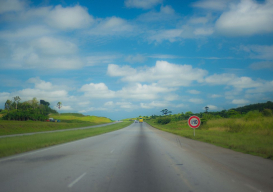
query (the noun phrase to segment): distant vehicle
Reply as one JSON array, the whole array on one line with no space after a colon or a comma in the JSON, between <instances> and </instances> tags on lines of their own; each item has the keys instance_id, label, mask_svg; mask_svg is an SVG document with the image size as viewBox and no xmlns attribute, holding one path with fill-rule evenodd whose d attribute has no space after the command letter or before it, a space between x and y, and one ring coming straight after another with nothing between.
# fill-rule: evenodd
<instances>
[{"instance_id":1,"label":"distant vehicle","mask_svg":"<svg viewBox=\"0 0 273 192\"><path fill-rule=\"evenodd\" d=\"M141 116L139 119L139 123L142 123L143 122L143 118Z\"/></svg>"},{"instance_id":2,"label":"distant vehicle","mask_svg":"<svg viewBox=\"0 0 273 192\"><path fill-rule=\"evenodd\" d=\"M138 123L138 121L136 120L133 122Z\"/></svg>"}]
</instances>

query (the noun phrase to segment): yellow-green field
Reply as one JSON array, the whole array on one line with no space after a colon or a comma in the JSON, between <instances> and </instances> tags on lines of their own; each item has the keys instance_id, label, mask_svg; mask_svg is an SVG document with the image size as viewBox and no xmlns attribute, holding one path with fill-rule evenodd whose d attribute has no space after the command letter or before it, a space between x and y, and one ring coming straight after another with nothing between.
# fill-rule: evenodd
<instances>
[{"instance_id":1,"label":"yellow-green field","mask_svg":"<svg viewBox=\"0 0 273 192\"><path fill-rule=\"evenodd\" d=\"M89 116L85 116L81 114L63 114L59 115L49 115L55 119L59 119L62 121L60 122L52 122L30 121L14 121L0 120L0 135L6 135L15 134L26 133L35 132L48 131L64 129L83 127L95 125L108 123L113 122L109 119L104 117Z\"/></svg>"},{"instance_id":2,"label":"yellow-green field","mask_svg":"<svg viewBox=\"0 0 273 192\"><path fill-rule=\"evenodd\" d=\"M84 122L88 122L96 124L108 123L113 122L108 118L104 117L90 116L85 116L81 114L73 113L68 113L64 114L59 114L61 115L55 114L50 114L49 117L56 119L58 119L65 122L79 122L77 121Z\"/></svg>"},{"instance_id":3,"label":"yellow-green field","mask_svg":"<svg viewBox=\"0 0 273 192\"><path fill-rule=\"evenodd\" d=\"M203 125L199 128L195 130L195 138L193 135L193 129L189 128L186 120L180 121L173 121L168 124L164 125L159 124L154 120L146 120L147 123L158 129L192 139L206 142L227 148L246 153L261 156L273 160L273 117L260 117L255 119L235 118L224 118L220 119L208 120L207 124Z\"/></svg>"},{"instance_id":4,"label":"yellow-green field","mask_svg":"<svg viewBox=\"0 0 273 192\"><path fill-rule=\"evenodd\" d=\"M75 130L62 132L50 133L46 133L33 135L23 136L14 137L0 138L0 157L2 157L20 153L37 149L54 145L85 138L105 133L117 130L128 126L133 122L131 122L127 121L101 127L81 130Z\"/></svg>"}]
</instances>

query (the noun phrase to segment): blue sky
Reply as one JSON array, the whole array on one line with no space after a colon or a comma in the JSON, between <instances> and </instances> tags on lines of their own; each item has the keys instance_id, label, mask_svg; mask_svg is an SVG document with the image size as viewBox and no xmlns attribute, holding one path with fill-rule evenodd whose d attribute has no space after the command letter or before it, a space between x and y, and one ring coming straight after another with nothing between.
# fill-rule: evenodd
<instances>
[{"instance_id":1,"label":"blue sky","mask_svg":"<svg viewBox=\"0 0 273 192\"><path fill-rule=\"evenodd\" d=\"M250 0L202 0L186 1L164 0L146 0L54 1L38 1L0 0L0 108L4 108L5 101L19 95L23 102L34 98L48 100L54 108L59 100L64 104L60 112L79 112L88 115L106 116L112 119L120 119L144 115L160 114L161 109L167 108L174 113L190 111L195 112L203 112L205 106L209 106L209 111L217 111L259 102L273 101L273 0L260 1Z\"/></svg>"}]
</instances>

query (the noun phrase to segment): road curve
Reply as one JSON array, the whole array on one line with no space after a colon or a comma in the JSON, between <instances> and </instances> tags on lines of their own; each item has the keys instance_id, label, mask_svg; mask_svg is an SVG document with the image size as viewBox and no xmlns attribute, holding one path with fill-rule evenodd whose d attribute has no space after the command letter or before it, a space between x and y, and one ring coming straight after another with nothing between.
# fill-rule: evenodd
<instances>
[{"instance_id":1,"label":"road curve","mask_svg":"<svg viewBox=\"0 0 273 192\"><path fill-rule=\"evenodd\" d=\"M91 192L177 192L234 192L273 191L273 161L225 149L208 144L184 138L155 129L145 123L135 123L123 129L101 135L22 154L0 159L0 192L15 192L19 191L38 192L48 191L55 192L70 191Z\"/></svg>"}]
</instances>

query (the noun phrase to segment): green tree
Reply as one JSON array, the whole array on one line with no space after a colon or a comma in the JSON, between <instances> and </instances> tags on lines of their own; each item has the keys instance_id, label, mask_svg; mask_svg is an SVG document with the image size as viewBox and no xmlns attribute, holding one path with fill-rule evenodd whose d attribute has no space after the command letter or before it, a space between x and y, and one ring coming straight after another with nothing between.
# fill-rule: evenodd
<instances>
[{"instance_id":1,"label":"green tree","mask_svg":"<svg viewBox=\"0 0 273 192\"><path fill-rule=\"evenodd\" d=\"M19 96L17 96L13 97L13 98L16 105L16 109L17 111L17 106L20 100L21 100Z\"/></svg>"},{"instance_id":2,"label":"green tree","mask_svg":"<svg viewBox=\"0 0 273 192\"><path fill-rule=\"evenodd\" d=\"M37 108L39 103L36 97L35 97L31 100L31 104L34 110L35 109Z\"/></svg>"},{"instance_id":3,"label":"green tree","mask_svg":"<svg viewBox=\"0 0 273 192\"><path fill-rule=\"evenodd\" d=\"M60 110L62 106L62 104L63 103L59 102L57 104L58 109Z\"/></svg>"},{"instance_id":4,"label":"green tree","mask_svg":"<svg viewBox=\"0 0 273 192\"><path fill-rule=\"evenodd\" d=\"M166 115L171 113L173 112L168 110L168 109L164 109L160 111L160 113L161 111L163 115Z\"/></svg>"},{"instance_id":5,"label":"green tree","mask_svg":"<svg viewBox=\"0 0 273 192\"><path fill-rule=\"evenodd\" d=\"M8 110L8 113L10 109L11 111L12 107L12 101L11 100L7 100L5 103L5 109Z\"/></svg>"}]
</instances>

